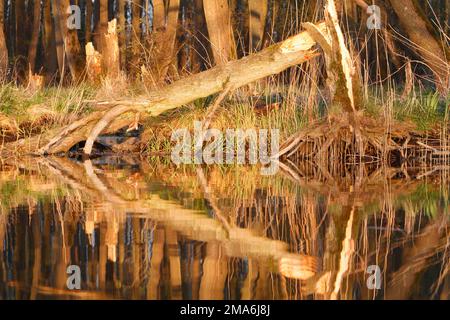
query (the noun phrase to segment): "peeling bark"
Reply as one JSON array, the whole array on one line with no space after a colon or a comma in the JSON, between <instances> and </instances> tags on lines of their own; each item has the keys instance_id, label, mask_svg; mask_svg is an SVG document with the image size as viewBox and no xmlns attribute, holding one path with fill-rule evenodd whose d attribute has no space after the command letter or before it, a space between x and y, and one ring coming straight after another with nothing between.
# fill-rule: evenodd
<instances>
[{"instance_id":1,"label":"peeling bark","mask_svg":"<svg viewBox=\"0 0 450 320\"><path fill-rule=\"evenodd\" d=\"M313 38L318 42L324 51L327 67L327 82L333 104L339 106L341 110L354 113L361 108L360 85L350 53L346 46L344 36L339 24L336 8L333 0L328 0L325 12L327 28L325 31L320 30L314 25L310 23L305 23L304 26L310 33Z\"/></svg>"},{"instance_id":2,"label":"peeling bark","mask_svg":"<svg viewBox=\"0 0 450 320\"><path fill-rule=\"evenodd\" d=\"M103 38L103 47L102 62L103 64L102 69L104 74L111 79L117 78L120 74L120 65L119 42L117 32L117 20L113 19L112 21L108 23L108 29L106 33Z\"/></svg>"}]
</instances>

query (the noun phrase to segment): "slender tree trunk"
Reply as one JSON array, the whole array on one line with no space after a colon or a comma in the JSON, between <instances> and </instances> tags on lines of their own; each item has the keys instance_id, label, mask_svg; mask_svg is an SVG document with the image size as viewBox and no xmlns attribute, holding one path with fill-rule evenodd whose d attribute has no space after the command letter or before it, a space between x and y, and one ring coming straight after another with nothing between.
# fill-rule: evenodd
<instances>
[{"instance_id":1,"label":"slender tree trunk","mask_svg":"<svg viewBox=\"0 0 450 320\"><path fill-rule=\"evenodd\" d=\"M114 0L108 0L108 22L115 18L115 7L114 5L116 1Z\"/></svg>"},{"instance_id":2,"label":"slender tree trunk","mask_svg":"<svg viewBox=\"0 0 450 320\"><path fill-rule=\"evenodd\" d=\"M7 35L7 42L9 46L9 51L10 57L12 60L15 56L16 52L16 47L15 43L16 39L15 34L15 6L12 2L10 6L9 5L7 20L7 25L5 25L5 32Z\"/></svg>"},{"instance_id":3,"label":"slender tree trunk","mask_svg":"<svg viewBox=\"0 0 450 320\"><path fill-rule=\"evenodd\" d=\"M125 8L125 1L123 0L118 0L118 11L117 15L118 19L118 29L119 41L120 61L121 69L124 70L126 69L126 29Z\"/></svg>"},{"instance_id":4,"label":"slender tree trunk","mask_svg":"<svg viewBox=\"0 0 450 320\"><path fill-rule=\"evenodd\" d=\"M51 6L53 19L55 42L56 51L57 55L57 60L59 71L59 73L61 77L64 75L66 66L64 62L64 40L61 29L60 24L58 19L59 15L58 10L58 0L51 0Z\"/></svg>"},{"instance_id":5,"label":"slender tree trunk","mask_svg":"<svg viewBox=\"0 0 450 320\"><path fill-rule=\"evenodd\" d=\"M153 0L153 31L161 31L165 26L166 14L165 9L165 5L164 0Z\"/></svg>"},{"instance_id":6,"label":"slender tree trunk","mask_svg":"<svg viewBox=\"0 0 450 320\"><path fill-rule=\"evenodd\" d=\"M228 0L204 0L204 8L209 37L216 66L222 64L236 57L231 22L231 18Z\"/></svg>"},{"instance_id":7,"label":"slender tree trunk","mask_svg":"<svg viewBox=\"0 0 450 320\"><path fill-rule=\"evenodd\" d=\"M55 39L55 31L51 11L51 5L50 0L44 0L44 27L43 34L45 62L44 64L46 71L47 83L51 80L55 74L57 69L57 57Z\"/></svg>"},{"instance_id":8,"label":"slender tree trunk","mask_svg":"<svg viewBox=\"0 0 450 320\"><path fill-rule=\"evenodd\" d=\"M117 79L120 73L120 54L118 37L117 32L117 20L113 19L112 21L108 23L108 29L103 38L103 43L102 47L104 52L102 55L102 70L105 75L111 79Z\"/></svg>"},{"instance_id":9,"label":"slender tree trunk","mask_svg":"<svg viewBox=\"0 0 450 320\"><path fill-rule=\"evenodd\" d=\"M31 41L29 49L28 58L29 65L31 74L32 72L33 74L35 70L37 50L39 38L41 21L41 1L39 0L34 0L34 5L33 24Z\"/></svg>"},{"instance_id":10,"label":"slender tree trunk","mask_svg":"<svg viewBox=\"0 0 450 320\"><path fill-rule=\"evenodd\" d=\"M85 30L85 35L86 43L88 43L92 41L92 29L93 9L93 5L92 0L87 0L86 3L86 11Z\"/></svg>"},{"instance_id":11,"label":"slender tree trunk","mask_svg":"<svg viewBox=\"0 0 450 320\"><path fill-rule=\"evenodd\" d=\"M194 0L194 12L193 14L194 24L192 32L194 32L193 46L194 50L192 50L192 72L197 73L204 70L204 65L206 61L208 54L206 48L205 43L207 32L207 28L204 13L203 4L203 0Z\"/></svg>"},{"instance_id":12,"label":"slender tree trunk","mask_svg":"<svg viewBox=\"0 0 450 320\"><path fill-rule=\"evenodd\" d=\"M4 1L0 0L0 81L6 76L8 67L8 51L6 43L5 35L4 30Z\"/></svg>"},{"instance_id":13,"label":"slender tree trunk","mask_svg":"<svg viewBox=\"0 0 450 320\"><path fill-rule=\"evenodd\" d=\"M25 22L27 17L25 14L26 11L25 6L25 1L16 0L14 3L15 5L15 15L16 43L16 49L17 55L25 56L27 51L26 48L26 37L25 39L26 34L25 30L26 22Z\"/></svg>"},{"instance_id":14,"label":"slender tree trunk","mask_svg":"<svg viewBox=\"0 0 450 320\"><path fill-rule=\"evenodd\" d=\"M132 50L132 56L130 69L133 75L136 76L140 69L141 35L142 35L141 26L142 0L131 0L132 22L132 32L131 36Z\"/></svg>"},{"instance_id":15,"label":"slender tree trunk","mask_svg":"<svg viewBox=\"0 0 450 320\"><path fill-rule=\"evenodd\" d=\"M94 0L93 5L93 26L92 41L96 49L100 46L100 0Z\"/></svg>"},{"instance_id":16,"label":"slender tree trunk","mask_svg":"<svg viewBox=\"0 0 450 320\"><path fill-rule=\"evenodd\" d=\"M16 38L16 70L19 76L22 76L27 68L27 61L26 63L27 56L26 25L26 21L27 17L26 12L25 1L15 0L15 28L16 34L15 32Z\"/></svg>"},{"instance_id":17,"label":"slender tree trunk","mask_svg":"<svg viewBox=\"0 0 450 320\"><path fill-rule=\"evenodd\" d=\"M449 61L443 46L433 35L428 29L426 19L416 6L413 0L396 0L390 2L399 19L402 26L408 35L410 39L414 44L416 50L420 55L432 71L434 75L437 88L445 97L448 93L449 87Z\"/></svg>"},{"instance_id":18,"label":"slender tree trunk","mask_svg":"<svg viewBox=\"0 0 450 320\"><path fill-rule=\"evenodd\" d=\"M257 50L261 47L265 29L266 21L268 10L268 0L248 0L249 10L249 15L250 13L249 22L250 33L249 42L250 52Z\"/></svg>"},{"instance_id":19,"label":"slender tree trunk","mask_svg":"<svg viewBox=\"0 0 450 320\"><path fill-rule=\"evenodd\" d=\"M168 13L166 17L164 0L154 0L154 12L153 29L154 27L152 38L153 42L152 49L152 77L153 85L158 85L164 81L170 66L176 60L175 51L175 43L177 31L179 10L180 6L180 0L171 0L167 11Z\"/></svg>"},{"instance_id":20,"label":"slender tree trunk","mask_svg":"<svg viewBox=\"0 0 450 320\"><path fill-rule=\"evenodd\" d=\"M103 53L105 34L107 33L108 25L108 0L100 0L100 19L98 31L98 36L99 40L97 49L102 55L104 52Z\"/></svg>"},{"instance_id":21,"label":"slender tree trunk","mask_svg":"<svg viewBox=\"0 0 450 320\"><path fill-rule=\"evenodd\" d=\"M72 77L72 79L76 81L79 80L82 75L84 68L84 58L78 38L77 29L72 30L68 29L67 25L67 21L68 17L67 10L70 4L70 0L56 0L52 3L56 6L57 17L56 15L55 20L59 25L59 26L63 40L65 55L67 59L67 64L70 70Z\"/></svg>"},{"instance_id":22,"label":"slender tree trunk","mask_svg":"<svg viewBox=\"0 0 450 320\"><path fill-rule=\"evenodd\" d=\"M142 20L143 26L143 33L147 36L150 32L150 28L149 9L149 1L143 1L143 22Z\"/></svg>"}]
</instances>

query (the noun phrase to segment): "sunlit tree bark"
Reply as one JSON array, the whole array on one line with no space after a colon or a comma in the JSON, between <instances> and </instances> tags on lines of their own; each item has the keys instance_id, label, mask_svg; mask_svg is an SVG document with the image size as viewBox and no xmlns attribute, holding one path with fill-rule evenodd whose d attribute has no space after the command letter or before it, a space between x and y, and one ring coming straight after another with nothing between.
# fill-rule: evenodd
<instances>
[{"instance_id":1,"label":"sunlit tree bark","mask_svg":"<svg viewBox=\"0 0 450 320\"><path fill-rule=\"evenodd\" d=\"M205 0L203 2L209 37L214 58L215 65L219 65L224 63L235 57L234 50L234 43L231 23L230 8L229 10L228 0Z\"/></svg>"},{"instance_id":2,"label":"sunlit tree bark","mask_svg":"<svg viewBox=\"0 0 450 320\"><path fill-rule=\"evenodd\" d=\"M266 21L268 10L268 0L248 0L249 10L249 15L250 13L249 19L250 37L249 41L250 45L250 51L258 50L262 43L264 34Z\"/></svg>"},{"instance_id":3,"label":"sunlit tree bark","mask_svg":"<svg viewBox=\"0 0 450 320\"><path fill-rule=\"evenodd\" d=\"M62 38L65 55L70 72L73 80L79 80L83 72L84 66L84 60L80 45L78 38L77 29L68 29L67 24L68 15L67 10L70 4L69 0L54 0L53 4L56 10L55 23L59 24L59 27Z\"/></svg>"},{"instance_id":4,"label":"sunlit tree bark","mask_svg":"<svg viewBox=\"0 0 450 320\"><path fill-rule=\"evenodd\" d=\"M180 0L172 0L169 2L167 11L163 0L153 0L154 11L151 58L152 60L152 77L153 85L158 85L164 81L170 67L176 59L175 52L175 42L177 33L178 19L180 4Z\"/></svg>"}]
</instances>

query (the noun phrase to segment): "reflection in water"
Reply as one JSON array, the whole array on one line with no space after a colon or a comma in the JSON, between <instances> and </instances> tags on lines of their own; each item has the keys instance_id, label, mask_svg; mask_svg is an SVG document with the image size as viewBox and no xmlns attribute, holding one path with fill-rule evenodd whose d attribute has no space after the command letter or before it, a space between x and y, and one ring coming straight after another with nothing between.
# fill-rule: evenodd
<instances>
[{"instance_id":1,"label":"reflection in water","mask_svg":"<svg viewBox=\"0 0 450 320\"><path fill-rule=\"evenodd\" d=\"M0 218L0 299L412 299L449 299L449 255L448 172L441 167L431 171L382 168L360 168L339 174L318 166L282 164L282 173L274 177L261 177L257 168L175 168L156 160L151 163L125 159L126 163L78 162L60 158L18 160L2 166L0 173L1 210ZM81 290L68 290L66 269L71 264L81 268ZM382 275L378 290L369 288L367 266L379 266Z\"/></svg>"}]
</instances>

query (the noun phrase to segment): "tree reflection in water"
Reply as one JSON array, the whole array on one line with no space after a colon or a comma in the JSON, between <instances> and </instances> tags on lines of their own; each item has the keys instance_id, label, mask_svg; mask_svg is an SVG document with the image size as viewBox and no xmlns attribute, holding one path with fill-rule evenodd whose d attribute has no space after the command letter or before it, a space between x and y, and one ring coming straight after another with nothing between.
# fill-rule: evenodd
<instances>
[{"instance_id":1,"label":"tree reflection in water","mask_svg":"<svg viewBox=\"0 0 450 320\"><path fill-rule=\"evenodd\" d=\"M157 161L150 163L128 159L125 164L116 165L88 161L83 163L61 158L31 158L4 164L0 173L1 208L0 221L0 299L334 299L449 299L449 292L448 173L443 167L431 171L386 168L361 168L337 174L315 165L282 163L282 172L274 177L261 177L257 168L234 167L201 169L190 167L175 168ZM383 274L381 290L370 290L367 286L367 266L378 265ZM69 290L66 285L68 265L78 265L81 269L81 290Z\"/></svg>"}]
</instances>

